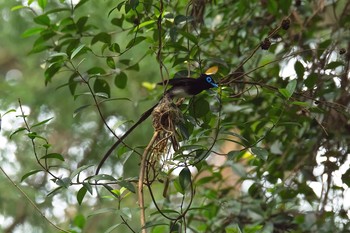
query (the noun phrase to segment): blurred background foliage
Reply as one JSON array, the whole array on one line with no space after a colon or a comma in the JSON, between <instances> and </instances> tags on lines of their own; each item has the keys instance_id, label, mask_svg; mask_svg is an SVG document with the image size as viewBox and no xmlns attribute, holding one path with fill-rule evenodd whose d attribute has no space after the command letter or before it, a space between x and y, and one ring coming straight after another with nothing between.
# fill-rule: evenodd
<instances>
[{"instance_id":1,"label":"blurred background foliage","mask_svg":"<svg viewBox=\"0 0 350 233\"><path fill-rule=\"evenodd\" d=\"M113 134L122 135L141 114L162 96L164 88L155 87L155 83L180 75L196 77L215 64L220 70L214 77L220 87L201 94L181 105L184 119L179 150L166 155L152 167L154 178L145 189L147 230L155 232L350 232L349 214L350 182L349 156L350 134L349 108L350 4L347 0L330 1L275 0L233 1L197 0L187 1L152 1L30 0L28 1L1 1L0 61L1 119L0 166L28 196L48 219L61 228L71 232L140 232L138 199L135 193L141 155L152 135L151 120L146 121L126 139L126 145L119 146L102 168L103 175L93 176L98 163L116 139ZM2 172L0 186L0 205L0 232L57 232L10 181Z\"/></svg>"}]
</instances>

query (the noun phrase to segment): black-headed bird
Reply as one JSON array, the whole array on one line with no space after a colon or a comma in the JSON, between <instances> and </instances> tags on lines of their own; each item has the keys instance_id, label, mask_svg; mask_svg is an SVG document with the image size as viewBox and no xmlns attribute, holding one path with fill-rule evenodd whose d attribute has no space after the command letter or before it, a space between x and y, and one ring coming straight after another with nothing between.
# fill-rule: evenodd
<instances>
[{"instance_id":1,"label":"black-headed bird","mask_svg":"<svg viewBox=\"0 0 350 233\"><path fill-rule=\"evenodd\" d=\"M166 80L156 84L165 86L170 85L171 87L167 90L165 92L162 98L166 95L171 98L179 97L177 98L185 97L191 97L211 88L218 87L218 86L214 81L211 75L216 73L218 68L215 66L208 69L205 73L200 75L200 77L196 78L182 77ZM151 115L154 108L158 105L159 101L156 104L141 115L140 119L115 142L106 153L100 162L96 170L96 176L99 172L99 171L104 163L114 150L134 129Z\"/></svg>"}]
</instances>

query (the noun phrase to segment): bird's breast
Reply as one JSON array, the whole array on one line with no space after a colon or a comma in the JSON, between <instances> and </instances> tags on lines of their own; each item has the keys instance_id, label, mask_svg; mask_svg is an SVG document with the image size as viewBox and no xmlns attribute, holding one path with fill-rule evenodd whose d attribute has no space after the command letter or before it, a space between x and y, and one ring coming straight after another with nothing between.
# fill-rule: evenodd
<instances>
[{"instance_id":1,"label":"bird's breast","mask_svg":"<svg viewBox=\"0 0 350 233\"><path fill-rule=\"evenodd\" d=\"M174 97L189 97L194 95L191 91L189 87L187 86L175 86L170 89L169 90L169 94Z\"/></svg>"}]
</instances>

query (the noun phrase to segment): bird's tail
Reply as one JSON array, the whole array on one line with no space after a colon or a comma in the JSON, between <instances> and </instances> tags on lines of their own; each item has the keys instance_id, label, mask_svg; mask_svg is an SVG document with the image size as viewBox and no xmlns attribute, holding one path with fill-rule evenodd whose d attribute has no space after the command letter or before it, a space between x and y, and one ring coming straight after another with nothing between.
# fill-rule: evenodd
<instances>
[{"instance_id":1,"label":"bird's tail","mask_svg":"<svg viewBox=\"0 0 350 233\"><path fill-rule=\"evenodd\" d=\"M149 117L152 113L154 109L158 104L158 103L143 113L137 122L130 128L120 137L118 139L109 149L101 160L96 170L95 175L98 175L99 172L104 163L119 144L123 142L123 141L135 128Z\"/></svg>"}]
</instances>

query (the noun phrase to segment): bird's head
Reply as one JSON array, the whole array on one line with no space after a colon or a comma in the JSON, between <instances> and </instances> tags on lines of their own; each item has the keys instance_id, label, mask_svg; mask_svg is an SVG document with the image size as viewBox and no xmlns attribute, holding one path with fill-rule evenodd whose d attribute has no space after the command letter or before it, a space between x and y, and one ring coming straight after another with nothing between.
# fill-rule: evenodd
<instances>
[{"instance_id":1,"label":"bird's head","mask_svg":"<svg viewBox=\"0 0 350 233\"><path fill-rule=\"evenodd\" d=\"M214 87L218 87L218 83L217 85L211 75L205 74L200 74L202 75L198 78L201 79L202 79L205 84L206 88L205 89L213 88Z\"/></svg>"}]
</instances>

